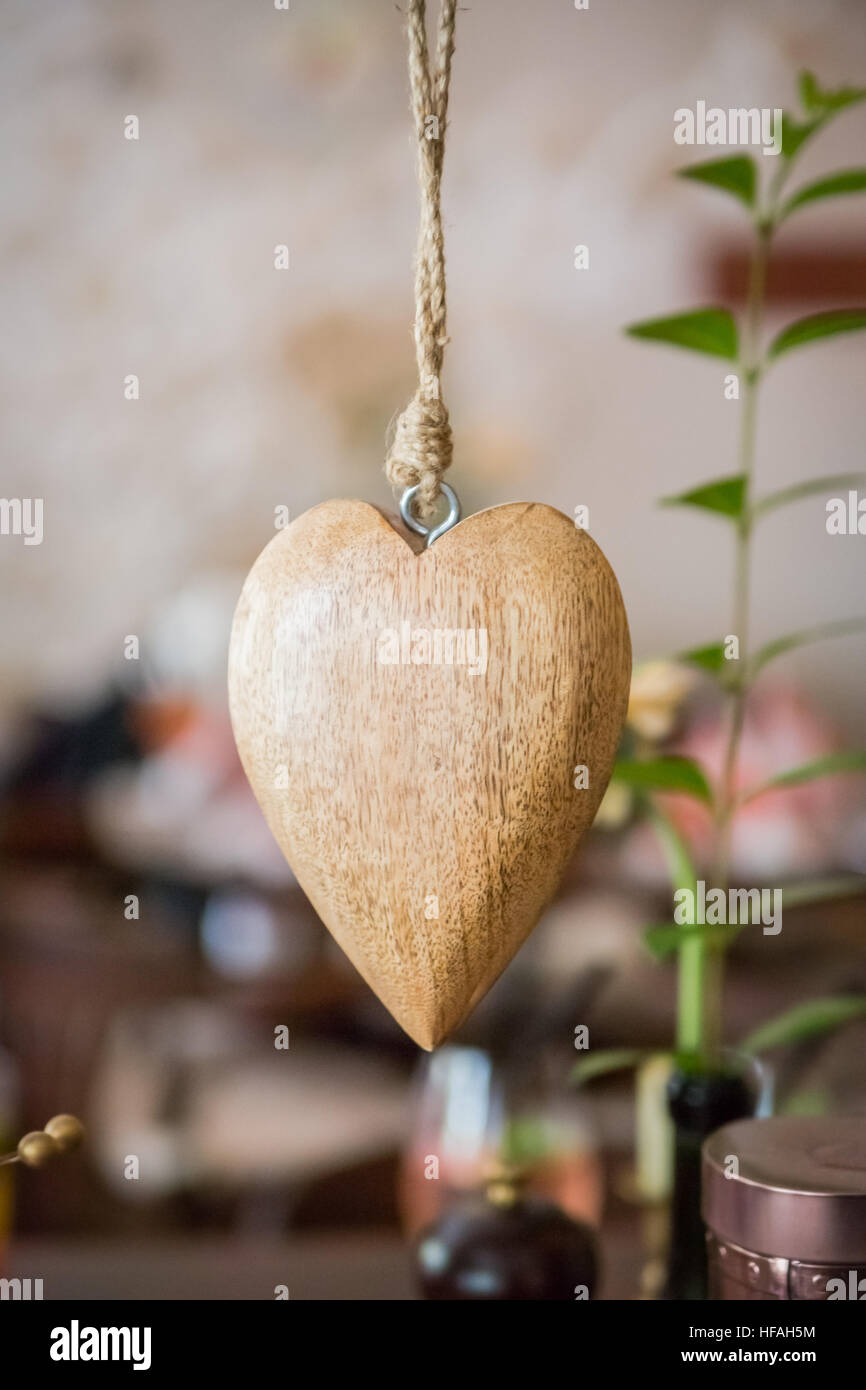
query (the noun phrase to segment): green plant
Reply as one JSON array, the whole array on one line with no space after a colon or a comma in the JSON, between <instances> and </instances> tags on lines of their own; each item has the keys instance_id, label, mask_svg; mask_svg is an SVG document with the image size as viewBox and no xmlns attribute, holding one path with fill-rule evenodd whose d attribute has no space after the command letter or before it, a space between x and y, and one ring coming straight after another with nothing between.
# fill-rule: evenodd
<instances>
[{"instance_id":1,"label":"green plant","mask_svg":"<svg viewBox=\"0 0 866 1390\"><path fill-rule=\"evenodd\" d=\"M728 891L731 827L739 806L773 786L792 785L832 774L866 769L866 751L837 754L787 772L740 795L736 777L746 707L754 682L766 666L781 654L814 641L866 629L866 617L856 617L788 634L754 650L750 642L750 578L754 530L769 513L809 495L866 482L866 472L842 473L810 480L765 496L754 494L756 426L762 381L783 356L811 342L866 328L866 307L814 314L790 324L766 345L764 341L764 303L768 263L775 233L797 210L818 200L866 191L866 167L836 172L787 194L789 180L803 146L841 111L866 98L866 89L822 90L812 73L799 76L802 116L783 115L781 152L763 186L755 160L746 154L705 161L679 171L681 176L735 196L749 212L753 237L746 304L740 322L726 309L713 307L634 324L627 331L635 338L666 343L730 361L741 386L738 462L733 474L663 499L664 505L697 508L721 518L734 529L736 556L731 633L739 639L736 661L721 641L679 654L678 660L699 667L718 681L727 705L727 733L723 772L716 786L693 759L670 756L620 757L613 778L634 791L659 834L673 890L696 889L697 875L688 845L654 794L675 792L699 799L712 808L714 852L707 886ZM646 942L656 956L678 955L678 1005L675 1052L680 1065L710 1070L722 1041L722 993L725 952L743 926L709 926L690 921L648 927ZM866 996L814 1000L765 1025L741 1045L759 1050L831 1029L866 1011ZM809 903L862 891L866 880L854 875L784 889L785 905ZM628 1049L589 1056L574 1069L576 1081L639 1063L645 1054Z\"/></svg>"}]
</instances>

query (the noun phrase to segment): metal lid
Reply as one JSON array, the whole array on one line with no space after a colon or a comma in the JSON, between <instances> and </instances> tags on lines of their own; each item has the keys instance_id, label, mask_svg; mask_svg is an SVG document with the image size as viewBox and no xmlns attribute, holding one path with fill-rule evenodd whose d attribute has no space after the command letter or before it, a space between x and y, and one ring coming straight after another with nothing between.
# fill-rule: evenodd
<instances>
[{"instance_id":1,"label":"metal lid","mask_svg":"<svg viewBox=\"0 0 866 1390\"><path fill-rule=\"evenodd\" d=\"M805 1118L783 1117L737 1121L719 1128L703 1145L702 1213L705 1222L718 1236L756 1253L803 1261L866 1264L866 1116Z\"/></svg>"}]
</instances>

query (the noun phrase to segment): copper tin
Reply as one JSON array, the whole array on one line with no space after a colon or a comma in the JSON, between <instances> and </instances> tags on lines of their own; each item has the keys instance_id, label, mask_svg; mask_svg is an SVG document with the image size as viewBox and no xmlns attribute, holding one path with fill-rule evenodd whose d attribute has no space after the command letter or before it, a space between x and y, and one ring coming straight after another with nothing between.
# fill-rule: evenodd
<instances>
[{"instance_id":1,"label":"copper tin","mask_svg":"<svg viewBox=\"0 0 866 1390\"><path fill-rule=\"evenodd\" d=\"M708 1229L711 1297L758 1299L825 1299L829 1278L848 1280L853 1292L866 1272L866 1116L846 1118L794 1118L750 1119L731 1123L716 1131L703 1145L703 1216Z\"/></svg>"}]
</instances>

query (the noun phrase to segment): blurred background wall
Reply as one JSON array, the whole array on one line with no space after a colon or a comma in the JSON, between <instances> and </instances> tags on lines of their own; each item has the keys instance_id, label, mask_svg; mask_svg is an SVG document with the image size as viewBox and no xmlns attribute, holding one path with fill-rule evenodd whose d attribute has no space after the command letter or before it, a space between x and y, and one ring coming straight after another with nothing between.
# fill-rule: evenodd
<instances>
[{"instance_id":1,"label":"blurred background wall","mask_svg":"<svg viewBox=\"0 0 866 1390\"><path fill-rule=\"evenodd\" d=\"M388 3L293 0L288 13L260 3L153 0L147 6L68 0L37 5L4 0L1 67L5 219L2 240L4 486L9 494L45 497L44 546L2 546L4 655L0 712L7 720L27 699L92 694L118 662L123 635L144 630L169 595L204 573L243 570L272 532L275 505L297 513L331 494L389 500L381 469L386 427L413 387L411 272L416 202L401 12ZM624 323L736 295L736 264L747 234L736 204L671 178L696 152L673 144L673 110L696 103L776 107L793 101L796 70L808 64L829 83L864 79L866 20L859 0L598 3L581 13L565 0L480 0L460 11L445 183L450 329L445 388L456 434L454 477L469 510L522 496L590 510L591 527L621 577L638 658L682 648L713 637L727 623L730 549L713 523L653 508L658 496L733 470L736 418L713 362L641 348L621 334ZM863 341L846 339L789 360L768 383L758 446L763 486L857 466L862 456ZM826 536L820 497L766 523L755 577L759 636L853 611L864 576L862 547ZM863 647L854 640L793 656L791 669L856 730L866 721L857 683ZM854 250L865 281L861 208L854 198L804 211L779 244L819 262ZM858 108L804 155L802 174L857 162L866 135L866 110ZM817 272L779 290L778 318L828 303ZM590 246L590 272L573 270L575 244ZM140 401L123 399L126 374L140 376ZM123 117L139 115L140 140L123 139ZM273 269L276 243L290 247L290 270Z\"/></svg>"}]
</instances>

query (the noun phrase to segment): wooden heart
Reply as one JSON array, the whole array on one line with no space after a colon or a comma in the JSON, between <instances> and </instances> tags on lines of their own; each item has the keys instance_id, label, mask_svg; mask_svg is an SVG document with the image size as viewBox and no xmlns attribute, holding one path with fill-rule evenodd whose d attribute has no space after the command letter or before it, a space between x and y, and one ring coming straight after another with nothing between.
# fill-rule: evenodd
<instances>
[{"instance_id":1,"label":"wooden heart","mask_svg":"<svg viewBox=\"0 0 866 1390\"><path fill-rule=\"evenodd\" d=\"M416 1043L431 1050L457 1026L498 977L538 921L583 833L591 823L610 776L627 705L631 659L627 621L616 578L595 542L565 515L543 504L508 504L474 514L423 550L374 506L344 499L316 506L275 536L253 566L239 600L231 640L229 687L232 722L241 760L270 828L316 911L366 981Z\"/></svg>"}]
</instances>

